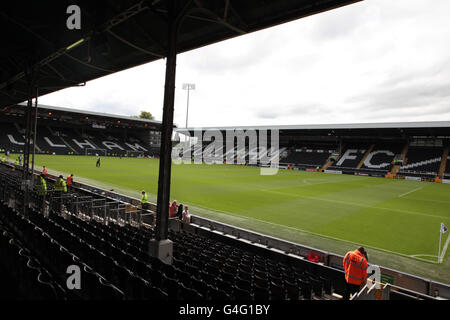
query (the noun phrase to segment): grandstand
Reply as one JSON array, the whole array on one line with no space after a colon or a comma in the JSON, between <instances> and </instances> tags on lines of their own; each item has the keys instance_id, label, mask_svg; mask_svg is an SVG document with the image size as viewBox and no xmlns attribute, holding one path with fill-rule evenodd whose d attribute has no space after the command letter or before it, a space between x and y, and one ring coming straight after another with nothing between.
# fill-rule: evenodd
<instances>
[{"instance_id":1,"label":"grandstand","mask_svg":"<svg viewBox=\"0 0 450 320\"><path fill-rule=\"evenodd\" d=\"M210 131L221 132L224 138L229 130L245 133L254 130L257 134L263 130L277 130L279 134L280 157L279 162L282 167L289 165L296 170L332 170L347 174L354 174L381 177L390 174L398 178L408 178L413 177L433 182L437 177L444 178L448 172L447 161L448 148L450 141L450 123L442 120L432 122L378 123L355 124L278 126L250 126L230 128L231 127L191 128L177 130L181 133L188 134L194 137L194 131L200 131L204 133ZM191 154L207 148L209 142L202 142L201 146L193 145ZM243 151L246 162L250 161L251 151L248 146ZM224 143L222 153L230 152ZM232 151L237 154L237 141L235 138L235 147Z\"/></svg>"},{"instance_id":2,"label":"grandstand","mask_svg":"<svg viewBox=\"0 0 450 320\"><path fill-rule=\"evenodd\" d=\"M259 234L195 216L189 225L168 217L171 177L171 160L176 59L178 53L353 3L358 0L332 0L316 1L302 0L214 2L161 0L157 1L126 1L118 3L107 1L76 1L88 14L82 16L87 29L69 30L61 24L60 13L66 14L67 2L30 3L25 11L21 3L9 3L2 12L1 26L5 33L0 78L0 146L3 151L24 154L24 163L20 167L8 161L0 165L0 277L4 286L0 292L2 299L82 300L238 300L266 301L341 300L345 283L341 266L342 256ZM426 124L389 124L385 126L357 126L278 127L280 131L281 165L289 165L298 170L319 168L347 173L383 176L398 166L393 160L399 158L403 164L395 169L398 176L429 178L449 172L447 166L449 123ZM39 96L74 86L83 86L85 82L162 58L167 60L163 122L42 105L36 103ZM160 157L157 203L144 210L139 207L139 200L89 184L78 183L66 194L55 189L55 176L48 176L46 192L42 195L34 183L39 170L30 169L30 160L36 154L84 156L94 154L110 156L142 155ZM390 270L384 270L394 278L403 279L397 285L368 283L353 300L380 299L433 300L450 297L448 285ZM81 273L81 289L68 286L68 268L77 267ZM312 251L318 255L319 262L310 261L304 256ZM233 151L242 151L248 162L254 150L239 150L233 146ZM442 140L442 145L420 144L424 140ZM384 137L395 137L389 143L380 138L380 131Z\"/></svg>"},{"instance_id":3,"label":"grandstand","mask_svg":"<svg viewBox=\"0 0 450 320\"><path fill-rule=\"evenodd\" d=\"M91 155L98 154L108 156L158 156L161 141L161 123L157 121L102 113L90 112L67 108L39 105L38 108L36 141L35 146L36 154L56 154ZM23 153L26 139L24 117L26 109L25 105L20 104L3 108L0 112L0 150L8 150L12 153Z\"/></svg>"}]
</instances>

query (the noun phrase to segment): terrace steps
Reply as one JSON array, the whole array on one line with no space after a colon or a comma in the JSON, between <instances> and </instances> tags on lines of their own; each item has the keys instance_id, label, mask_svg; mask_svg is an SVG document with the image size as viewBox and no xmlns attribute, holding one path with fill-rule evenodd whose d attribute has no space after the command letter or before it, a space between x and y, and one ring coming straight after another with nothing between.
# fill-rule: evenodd
<instances>
[{"instance_id":1,"label":"terrace steps","mask_svg":"<svg viewBox=\"0 0 450 320\"><path fill-rule=\"evenodd\" d=\"M447 160L449 152L449 148L448 146L444 148L439 171L439 177L442 177L444 175L446 168Z\"/></svg>"},{"instance_id":2,"label":"terrace steps","mask_svg":"<svg viewBox=\"0 0 450 320\"><path fill-rule=\"evenodd\" d=\"M333 162L331 160L327 160L327 162L323 165L322 170L326 170L330 165L332 165Z\"/></svg>"},{"instance_id":3,"label":"terrace steps","mask_svg":"<svg viewBox=\"0 0 450 320\"><path fill-rule=\"evenodd\" d=\"M403 159L403 165L406 165L407 161L406 154L407 156L408 150L408 146L407 144L403 147L401 155L401 159ZM391 175L395 177L400 169L402 167L399 165L394 165L391 170Z\"/></svg>"},{"instance_id":4,"label":"terrace steps","mask_svg":"<svg viewBox=\"0 0 450 320\"><path fill-rule=\"evenodd\" d=\"M365 153L363 157L358 165L356 169L360 169L364 163L364 162L369 154L371 153L375 145L373 143Z\"/></svg>"}]
</instances>

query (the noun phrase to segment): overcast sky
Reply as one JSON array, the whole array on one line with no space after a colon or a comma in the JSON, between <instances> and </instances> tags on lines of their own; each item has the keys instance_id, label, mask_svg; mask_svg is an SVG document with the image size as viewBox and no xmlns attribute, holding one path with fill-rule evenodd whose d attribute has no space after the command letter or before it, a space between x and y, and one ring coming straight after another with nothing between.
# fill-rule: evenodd
<instances>
[{"instance_id":1,"label":"overcast sky","mask_svg":"<svg viewBox=\"0 0 450 320\"><path fill-rule=\"evenodd\" d=\"M189 126L203 127L216 126L315 124L450 120L450 0L366 0L365 1L236 38L178 55L174 122L181 127L185 127L187 92L181 89L183 83L195 83L197 90L191 91L189 109ZM160 60L86 83L86 87L66 89L41 97L38 102L43 104L124 115L137 115L142 110L149 111L160 121L162 117L165 61Z\"/></svg>"}]
</instances>

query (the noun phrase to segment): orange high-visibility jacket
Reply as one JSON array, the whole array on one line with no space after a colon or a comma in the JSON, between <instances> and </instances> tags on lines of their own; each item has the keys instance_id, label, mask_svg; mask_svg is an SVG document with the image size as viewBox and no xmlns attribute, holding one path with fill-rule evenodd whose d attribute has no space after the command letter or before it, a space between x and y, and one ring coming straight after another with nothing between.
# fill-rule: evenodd
<instances>
[{"instance_id":1,"label":"orange high-visibility jacket","mask_svg":"<svg viewBox=\"0 0 450 320\"><path fill-rule=\"evenodd\" d=\"M67 185L72 185L73 181L71 176L68 176L67 179Z\"/></svg>"},{"instance_id":2,"label":"orange high-visibility jacket","mask_svg":"<svg viewBox=\"0 0 450 320\"><path fill-rule=\"evenodd\" d=\"M367 279L367 269L368 265L367 260L364 256L359 250L354 250L356 251L351 251L346 254L343 260L343 265L345 273L345 278L348 283L357 285L361 285L361 283Z\"/></svg>"}]
</instances>

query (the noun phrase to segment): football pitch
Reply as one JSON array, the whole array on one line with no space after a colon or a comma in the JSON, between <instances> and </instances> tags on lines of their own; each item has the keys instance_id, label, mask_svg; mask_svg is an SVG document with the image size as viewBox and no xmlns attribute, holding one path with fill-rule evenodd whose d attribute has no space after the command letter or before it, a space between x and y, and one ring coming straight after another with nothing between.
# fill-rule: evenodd
<instances>
[{"instance_id":1,"label":"football pitch","mask_svg":"<svg viewBox=\"0 0 450 320\"><path fill-rule=\"evenodd\" d=\"M379 265L450 284L450 265L448 259L449 232L443 235L441 248L444 253L443 263L437 264L439 245L440 223L450 226L450 185L424 182L300 171L279 170L275 175L260 175L260 168L234 165L200 164L172 164L171 199L189 205L191 214L200 216L342 255L359 245L363 245L367 248L371 262ZM36 160L37 169L44 165L54 174L74 174L74 180L92 184L134 197L139 199L141 190L145 189L150 195L150 199L156 202L159 163L158 159L147 159L103 157L100 169L95 166L96 158L81 156L49 156L37 155Z\"/></svg>"}]
</instances>

